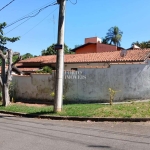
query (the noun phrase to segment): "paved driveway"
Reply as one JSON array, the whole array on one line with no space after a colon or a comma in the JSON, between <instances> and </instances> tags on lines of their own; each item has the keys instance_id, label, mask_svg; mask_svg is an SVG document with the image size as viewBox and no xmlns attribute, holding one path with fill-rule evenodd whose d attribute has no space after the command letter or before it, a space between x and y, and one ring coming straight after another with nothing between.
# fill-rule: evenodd
<instances>
[{"instance_id":1,"label":"paved driveway","mask_svg":"<svg viewBox=\"0 0 150 150\"><path fill-rule=\"evenodd\" d=\"M150 122L140 123L124 123L120 122L116 123L110 122L97 123L91 122L84 122L64 121L60 121L37 119L32 119L26 118L14 117L10 115L6 115L0 114L0 150L97 150L95 149L104 150L150 150Z\"/></svg>"}]
</instances>

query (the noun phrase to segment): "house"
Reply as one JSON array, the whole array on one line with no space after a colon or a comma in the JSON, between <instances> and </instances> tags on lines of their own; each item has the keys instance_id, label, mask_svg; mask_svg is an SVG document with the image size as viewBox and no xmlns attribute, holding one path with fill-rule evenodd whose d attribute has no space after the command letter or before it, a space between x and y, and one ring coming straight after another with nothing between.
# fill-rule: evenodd
<instances>
[{"instance_id":1,"label":"house","mask_svg":"<svg viewBox=\"0 0 150 150\"><path fill-rule=\"evenodd\" d=\"M77 69L79 72L70 71L72 72L65 71L64 76L64 91L65 99L69 102L108 102L110 97L108 89L111 88L118 91L115 97L115 101L124 101L142 99L150 99L150 81L149 77L150 67L150 49L145 49L141 50L130 50L126 51L124 50L120 51L106 52L96 53L76 54L64 55L64 66L65 70ZM49 94L54 91L55 87L55 71L51 74L36 74L34 73L28 76L24 75L14 75L13 80L16 84L15 90L17 91L15 94L15 100L19 100L27 102L31 101L37 103L52 102L53 98ZM56 64L56 55L51 55L49 56L41 56L20 61L17 65L19 69L26 73L34 72L34 70L38 70L44 66L49 66L55 68Z\"/></svg>"},{"instance_id":2,"label":"house","mask_svg":"<svg viewBox=\"0 0 150 150\"><path fill-rule=\"evenodd\" d=\"M78 54L91 53L96 53L103 52L114 51L118 51L122 49L123 49L125 48L114 46L116 45L103 44L101 39L97 37L93 37L89 38L85 38L85 44L84 44L80 46L75 48L76 49L70 50L76 53L74 54Z\"/></svg>"},{"instance_id":3,"label":"house","mask_svg":"<svg viewBox=\"0 0 150 150\"><path fill-rule=\"evenodd\" d=\"M76 70L79 68L105 68L109 67L110 64L137 64L146 63L147 59L149 59L150 55L150 49L140 49L136 50L132 50L124 51L126 50L116 51L111 51L98 53L94 53L76 54L70 54L64 55L64 69L67 70ZM48 56L42 56L26 59L21 61L17 63L17 68L23 72L25 74L33 73L41 69L42 67L47 66L51 67L51 68L55 69L56 65L56 55L50 55Z\"/></svg>"}]
</instances>

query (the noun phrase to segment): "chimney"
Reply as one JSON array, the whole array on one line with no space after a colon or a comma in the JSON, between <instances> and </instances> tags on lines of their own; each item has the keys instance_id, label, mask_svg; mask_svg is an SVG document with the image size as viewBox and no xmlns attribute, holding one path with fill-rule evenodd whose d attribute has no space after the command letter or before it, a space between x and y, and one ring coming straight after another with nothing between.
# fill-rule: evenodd
<instances>
[{"instance_id":1,"label":"chimney","mask_svg":"<svg viewBox=\"0 0 150 150\"><path fill-rule=\"evenodd\" d=\"M90 43L101 43L102 41L100 38L96 37L93 37L89 38L85 38L85 44Z\"/></svg>"}]
</instances>

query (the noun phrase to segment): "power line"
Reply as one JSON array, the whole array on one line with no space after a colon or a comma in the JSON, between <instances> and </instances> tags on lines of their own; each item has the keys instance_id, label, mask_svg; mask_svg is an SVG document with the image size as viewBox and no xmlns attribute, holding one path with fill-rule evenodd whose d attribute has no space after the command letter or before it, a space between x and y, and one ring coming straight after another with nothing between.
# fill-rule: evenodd
<instances>
[{"instance_id":1,"label":"power line","mask_svg":"<svg viewBox=\"0 0 150 150\"><path fill-rule=\"evenodd\" d=\"M33 11L27 15L26 15L23 17L11 23L4 28L6 28L11 26L20 21L25 19L30 18L37 16L40 12L49 7L57 4L56 0L55 2L52 2L52 3L41 8L37 10ZM34 15L34 13L35 13L35 14Z\"/></svg>"},{"instance_id":2,"label":"power line","mask_svg":"<svg viewBox=\"0 0 150 150\"><path fill-rule=\"evenodd\" d=\"M76 2L73 3L71 0L68 0L74 5L76 5L77 4L77 0L76 1Z\"/></svg>"},{"instance_id":3,"label":"power line","mask_svg":"<svg viewBox=\"0 0 150 150\"><path fill-rule=\"evenodd\" d=\"M1 12L2 10L16 0L13 0L0 9Z\"/></svg>"},{"instance_id":4,"label":"power line","mask_svg":"<svg viewBox=\"0 0 150 150\"><path fill-rule=\"evenodd\" d=\"M59 8L57 8L49 14L37 24L34 26L29 30L20 37L22 37L27 34L36 27L47 18L54 12ZM5 34L5 35L12 31L24 23L30 19L32 18L29 18L23 22L9 31Z\"/></svg>"},{"instance_id":5,"label":"power line","mask_svg":"<svg viewBox=\"0 0 150 150\"><path fill-rule=\"evenodd\" d=\"M24 23L31 19L32 18L28 18L28 19L18 25L9 31L4 34L5 35L9 33Z\"/></svg>"},{"instance_id":6,"label":"power line","mask_svg":"<svg viewBox=\"0 0 150 150\"><path fill-rule=\"evenodd\" d=\"M55 11L59 8L56 8L54 11L49 14L37 24L34 26L29 30L21 36L21 37L25 35L35 28L36 27L47 18Z\"/></svg>"}]
</instances>

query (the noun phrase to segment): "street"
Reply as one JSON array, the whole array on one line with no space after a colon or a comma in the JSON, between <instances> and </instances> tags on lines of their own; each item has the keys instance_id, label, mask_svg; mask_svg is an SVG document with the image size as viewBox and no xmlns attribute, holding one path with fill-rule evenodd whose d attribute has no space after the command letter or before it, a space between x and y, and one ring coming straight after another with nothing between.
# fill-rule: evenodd
<instances>
[{"instance_id":1,"label":"street","mask_svg":"<svg viewBox=\"0 0 150 150\"><path fill-rule=\"evenodd\" d=\"M53 120L41 119L26 118L16 117L9 115L0 114L0 150L97 150L95 149L104 150L150 150L150 122L142 122L136 123L124 122L126 123L120 122L93 122L87 121L89 122L65 121L57 121Z\"/></svg>"}]
</instances>

